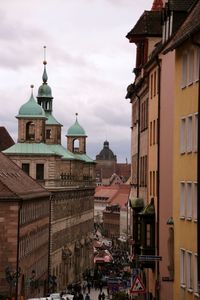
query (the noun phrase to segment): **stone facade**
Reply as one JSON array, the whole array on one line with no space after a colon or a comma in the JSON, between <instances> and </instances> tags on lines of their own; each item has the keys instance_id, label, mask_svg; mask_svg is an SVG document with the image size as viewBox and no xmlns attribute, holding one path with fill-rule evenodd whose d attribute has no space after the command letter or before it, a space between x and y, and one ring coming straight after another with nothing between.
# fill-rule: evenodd
<instances>
[{"instance_id":1,"label":"stone facade","mask_svg":"<svg viewBox=\"0 0 200 300\"><path fill-rule=\"evenodd\" d=\"M28 176L17 166L0 152L1 165L0 178L0 296L8 297L20 295L26 298L31 298L35 296L43 296L47 291L49 256L49 221L50 203L49 198L50 194L43 188Z\"/></svg>"},{"instance_id":2,"label":"stone facade","mask_svg":"<svg viewBox=\"0 0 200 300\"><path fill-rule=\"evenodd\" d=\"M49 287L49 292L59 291L65 288L69 284L81 279L82 273L91 268L93 259L92 258L93 250L91 247L91 238L93 231L93 210L94 208L93 197L95 189L95 163L86 155L86 135L84 129L80 126L76 116L76 122L69 129L67 135L67 149L61 145L61 129L62 125L56 120L52 113L52 101L51 88L47 85L46 62L44 63L43 83L38 90L37 103L33 96L33 92L28 102L22 105L17 116L18 122L18 143L6 150L5 154L10 156L13 161L33 178L39 181L43 186L49 190L51 194L50 207L50 233L49 250L50 256L49 263L48 276L50 280Z\"/></svg>"}]
</instances>

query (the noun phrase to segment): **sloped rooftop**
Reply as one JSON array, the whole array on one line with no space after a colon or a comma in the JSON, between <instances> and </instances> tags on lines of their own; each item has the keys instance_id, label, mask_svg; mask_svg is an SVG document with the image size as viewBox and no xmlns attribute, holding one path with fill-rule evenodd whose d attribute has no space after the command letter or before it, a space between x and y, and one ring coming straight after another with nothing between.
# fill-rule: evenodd
<instances>
[{"instance_id":1,"label":"sloped rooftop","mask_svg":"<svg viewBox=\"0 0 200 300\"><path fill-rule=\"evenodd\" d=\"M200 1L197 1L196 5L193 8L184 22L175 35L172 39L164 53L166 53L169 51L174 49L180 45L189 38L200 30L200 20L199 22L200 14Z\"/></svg>"},{"instance_id":2,"label":"sloped rooftop","mask_svg":"<svg viewBox=\"0 0 200 300\"><path fill-rule=\"evenodd\" d=\"M24 172L22 171L20 167L10 160L7 156L0 152L0 200L5 200L6 198L13 199L11 198L18 199L22 199L22 200L41 197L47 197L51 194L49 192L34 180Z\"/></svg>"},{"instance_id":3,"label":"sloped rooftop","mask_svg":"<svg viewBox=\"0 0 200 300\"><path fill-rule=\"evenodd\" d=\"M133 38L131 37L148 36L160 36L162 35L161 16L161 11L144 11L144 12L137 22L133 28L126 36L129 39Z\"/></svg>"}]
</instances>

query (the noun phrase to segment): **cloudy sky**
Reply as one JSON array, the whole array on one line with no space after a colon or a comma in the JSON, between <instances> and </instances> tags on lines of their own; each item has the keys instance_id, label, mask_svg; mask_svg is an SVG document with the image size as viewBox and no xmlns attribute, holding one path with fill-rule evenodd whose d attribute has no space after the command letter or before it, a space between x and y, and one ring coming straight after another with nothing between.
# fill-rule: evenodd
<instances>
[{"instance_id":1,"label":"cloudy sky","mask_svg":"<svg viewBox=\"0 0 200 300\"><path fill-rule=\"evenodd\" d=\"M57 120L63 124L63 130L62 145L66 145L65 136L67 129L75 122L75 113L78 112L79 123L83 126L88 136L87 143L87 152L93 159L103 147L103 142L107 139L110 143L110 147L117 156L119 162L125 162L126 157L130 163L130 123L131 107L129 101L125 99L127 85L131 83L134 77L132 72L135 62L135 48L125 36L132 28L143 11L151 9L153 0L30 0L1 0L0 11L1 24L0 29L0 101L1 105L0 114L0 126L5 126L16 142L17 138L17 121L16 116L21 105L25 103L30 97L30 85L34 84L34 94L36 98L38 89L42 82L43 64L43 46L47 45L47 52L46 56L47 62L48 83L51 87L54 100L53 113Z\"/></svg>"}]
</instances>

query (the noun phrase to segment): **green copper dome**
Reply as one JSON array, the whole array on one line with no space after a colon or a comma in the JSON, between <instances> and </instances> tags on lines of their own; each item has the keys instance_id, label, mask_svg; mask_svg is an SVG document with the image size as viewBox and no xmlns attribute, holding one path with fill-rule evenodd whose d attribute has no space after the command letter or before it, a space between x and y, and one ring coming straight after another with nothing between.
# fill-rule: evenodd
<instances>
[{"instance_id":1,"label":"green copper dome","mask_svg":"<svg viewBox=\"0 0 200 300\"><path fill-rule=\"evenodd\" d=\"M77 117L76 116L76 120L74 124L68 129L67 136L86 136L85 130L82 128L78 122Z\"/></svg>"},{"instance_id":2,"label":"green copper dome","mask_svg":"<svg viewBox=\"0 0 200 300\"><path fill-rule=\"evenodd\" d=\"M24 104L20 107L19 112L17 117L27 116L42 117L40 116L45 117L45 114L43 109L36 101L33 96L33 92L32 91L30 99Z\"/></svg>"}]
</instances>

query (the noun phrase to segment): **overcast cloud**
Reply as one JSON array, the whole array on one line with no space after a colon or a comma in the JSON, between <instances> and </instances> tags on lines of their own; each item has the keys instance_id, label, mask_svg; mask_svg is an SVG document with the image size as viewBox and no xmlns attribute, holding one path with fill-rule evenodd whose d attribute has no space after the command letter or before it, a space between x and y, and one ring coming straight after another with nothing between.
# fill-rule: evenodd
<instances>
[{"instance_id":1,"label":"overcast cloud","mask_svg":"<svg viewBox=\"0 0 200 300\"><path fill-rule=\"evenodd\" d=\"M103 147L103 142L107 139L110 143L110 147L117 156L119 162L125 162L126 157L130 163L130 125L131 107L129 101L125 100L126 88L134 79L132 71L135 61L135 46L129 43L125 36L132 28L144 10L150 10L153 0L44 0L1 0L0 13L1 24L0 29L0 99L1 107L0 114L1 126L5 126L16 142L17 138L17 122L15 118L21 105L25 103L30 97L30 85L34 84L34 94L36 98L38 89L42 82L43 64L43 46L47 45L47 62L48 84L52 87L54 116L63 126L62 144L66 146L65 136L68 128L75 122L75 112L79 114L79 122L84 128L88 136L87 141L87 152L93 159Z\"/></svg>"}]
</instances>

